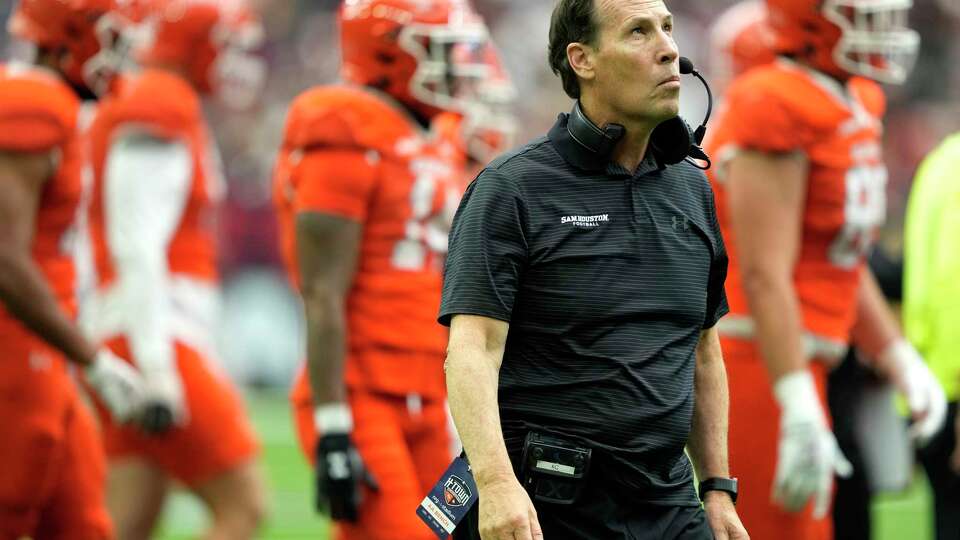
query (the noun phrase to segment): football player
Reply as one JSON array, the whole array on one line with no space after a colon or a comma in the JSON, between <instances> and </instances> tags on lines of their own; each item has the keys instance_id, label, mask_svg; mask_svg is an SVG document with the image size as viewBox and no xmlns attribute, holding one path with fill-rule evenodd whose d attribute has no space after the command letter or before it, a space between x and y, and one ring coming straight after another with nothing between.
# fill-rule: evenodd
<instances>
[{"instance_id":1,"label":"football player","mask_svg":"<svg viewBox=\"0 0 960 540\"><path fill-rule=\"evenodd\" d=\"M108 502L120 539L150 538L172 479L189 488L208 508L211 518L207 538L251 539L265 512L265 491L255 463L259 447L239 394L218 366L213 334L216 325L219 290L213 214L225 188L215 146L202 112L201 96L236 90L242 80L236 73L263 73L245 68L255 62L247 50L262 41L262 28L245 2L216 0L138 1L111 12L114 35L132 34L133 55L144 69L120 75L101 102L89 131L93 184L89 222L96 286L91 300L83 305L84 325L99 341L133 364L144 377L146 389L144 414L138 425L122 425L103 414L103 436L109 463Z\"/></svg>"},{"instance_id":2,"label":"football player","mask_svg":"<svg viewBox=\"0 0 960 540\"><path fill-rule=\"evenodd\" d=\"M712 23L709 34L710 83L718 94L722 93L734 78L754 67L766 64L775 60L774 43L774 36L767 22L767 10L763 0L745 0L733 5L726 10Z\"/></svg>"},{"instance_id":3,"label":"football player","mask_svg":"<svg viewBox=\"0 0 960 540\"><path fill-rule=\"evenodd\" d=\"M87 63L101 48L93 29L98 19L112 7L110 0L22 0L14 9L8 23L9 34L32 45L33 65L13 62L0 66L0 299L0 419L5 429L0 449L0 539L31 537L37 540L58 538L103 539L113 537L104 499L105 465L93 418L80 398L65 361L80 365L116 423L130 421L137 412L142 389L139 375L106 349L99 349L85 338L72 320L76 312L75 270L71 255L74 225L81 194L82 147L79 133L81 98L92 97L87 78Z\"/></svg>"},{"instance_id":4,"label":"football player","mask_svg":"<svg viewBox=\"0 0 960 540\"><path fill-rule=\"evenodd\" d=\"M435 321L448 228L466 181L461 122L468 88L490 72L483 58L488 32L466 3L458 0L357 0L344 3L339 13L343 84L313 88L300 95L291 106L275 173L275 195L285 255L303 298L308 323L307 365L297 378L291 395L303 450L317 468L317 504L337 522L339 539L427 539L434 536L414 515L417 505L450 462L443 368L446 333Z\"/></svg>"},{"instance_id":5,"label":"football player","mask_svg":"<svg viewBox=\"0 0 960 540\"><path fill-rule=\"evenodd\" d=\"M884 94L877 82L899 83L905 80L918 47L918 35L904 25L910 0L880 3L804 0L767 0L768 19L778 60L740 75L728 88L724 110L707 146L716 163L710 174L730 258L727 292L732 313L719 323L730 386L730 463L742 483L739 510L745 526L755 538L824 539L832 537L829 509L833 474L848 474L850 466L838 449L823 402L825 371L842 357L851 338L889 376L906 396L915 419L913 431L920 440L936 432L943 421L944 394L915 350L903 339L863 258L884 218L886 173L880 152Z\"/></svg>"}]
</instances>

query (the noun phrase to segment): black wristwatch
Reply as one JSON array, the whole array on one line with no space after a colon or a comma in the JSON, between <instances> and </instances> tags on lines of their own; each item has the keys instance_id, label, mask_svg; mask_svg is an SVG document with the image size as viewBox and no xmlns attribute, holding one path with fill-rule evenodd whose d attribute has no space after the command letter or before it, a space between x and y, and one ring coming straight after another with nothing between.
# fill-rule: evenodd
<instances>
[{"instance_id":1,"label":"black wristwatch","mask_svg":"<svg viewBox=\"0 0 960 540\"><path fill-rule=\"evenodd\" d=\"M738 482L736 478L725 478L715 477L704 480L699 483L699 495L701 500L704 500L707 492L712 491L722 491L729 494L734 505L737 501L738 489Z\"/></svg>"}]
</instances>

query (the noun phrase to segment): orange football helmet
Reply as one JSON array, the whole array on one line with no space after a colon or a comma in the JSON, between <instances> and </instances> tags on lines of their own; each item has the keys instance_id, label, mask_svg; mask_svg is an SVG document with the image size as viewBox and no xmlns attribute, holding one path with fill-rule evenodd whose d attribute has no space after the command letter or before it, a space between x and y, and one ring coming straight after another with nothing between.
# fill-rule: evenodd
<instances>
[{"instance_id":1,"label":"orange football helmet","mask_svg":"<svg viewBox=\"0 0 960 540\"><path fill-rule=\"evenodd\" d=\"M491 41L476 53L468 54L454 53L454 63L466 62L471 65L479 62L487 66L485 76L476 80L464 79L465 83L456 91L464 106L463 136L466 153L471 159L480 164L485 165L496 156L510 148L516 139L517 125L512 109L516 101L517 91L508 73L502 63L501 57Z\"/></svg>"},{"instance_id":2,"label":"orange football helmet","mask_svg":"<svg viewBox=\"0 0 960 540\"><path fill-rule=\"evenodd\" d=\"M861 75L881 82L899 84L905 80L913 66L919 47L919 35L907 26L907 14L912 5L912 0L766 0L770 25L776 37L776 47L779 52L792 54L810 63L813 67L835 76Z\"/></svg>"},{"instance_id":3,"label":"orange football helmet","mask_svg":"<svg viewBox=\"0 0 960 540\"><path fill-rule=\"evenodd\" d=\"M151 12L143 23L148 26L150 36L137 51L136 58L143 63L178 66L185 70L192 84L203 93L215 94L228 105L238 108L249 107L258 96L266 80L266 67L263 61L252 54L264 42L264 31L259 18L245 0L153 0Z\"/></svg>"},{"instance_id":4,"label":"orange football helmet","mask_svg":"<svg viewBox=\"0 0 960 540\"><path fill-rule=\"evenodd\" d=\"M479 51L488 40L488 32L481 19L465 0L346 0L341 7L339 17L342 63L341 75L345 81L382 90L413 110L429 118L441 111L463 112L467 105L457 91L458 78L484 78L490 67L482 62L453 62L453 51L464 46Z\"/></svg>"},{"instance_id":5,"label":"orange football helmet","mask_svg":"<svg viewBox=\"0 0 960 540\"><path fill-rule=\"evenodd\" d=\"M8 22L8 30L10 34L34 45L39 48L55 50L62 49L67 53L61 56L60 72L75 85L87 86L88 82L85 78L85 64L100 51L101 45L96 34L95 25L100 18L115 7L115 0L21 0L14 9Z\"/></svg>"},{"instance_id":6,"label":"orange football helmet","mask_svg":"<svg viewBox=\"0 0 960 540\"><path fill-rule=\"evenodd\" d=\"M767 23L767 11L763 0L746 0L733 5L725 11L714 22L710 31L710 54L711 82L720 88L727 86L732 79L753 67L772 62L776 57L774 45L775 36Z\"/></svg>"}]
</instances>

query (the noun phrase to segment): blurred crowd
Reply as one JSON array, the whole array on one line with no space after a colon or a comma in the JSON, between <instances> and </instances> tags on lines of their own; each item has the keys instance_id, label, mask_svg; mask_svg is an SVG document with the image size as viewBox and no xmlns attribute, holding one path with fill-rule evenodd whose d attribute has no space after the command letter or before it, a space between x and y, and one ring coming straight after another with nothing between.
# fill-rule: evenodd
<instances>
[{"instance_id":1,"label":"blurred crowd","mask_svg":"<svg viewBox=\"0 0 960 540\"><path fill-rule=\"evenodd\" d=\"M257 337L248 343L233 339L222 342L226 368L238 379L253 384L287 385L300 355L302 324L298 324L299 308L282 275L274 215L270 203L270 174L289 104L296 95L312 85L335 82L339 76L336 18L337 0L253 0L263 18L267 39L261 52L268 65L267 87L261 99L247 111L226 110L211 102L209 113L224 159L229 187L220 222L226 313L224 335ZM960 42L955 37L960 28L960 4L954 0L920 0L910 9L911 26L921 34L921 49L917 64L905 85L886 87L889 102L884 143L889 172L887 225L880 245L896 257L902 246L902 221L912 178L922 158L960 124ZM520 128L517 144L545 132L559 112L569 109L570 101L547 65L546 48L552 0L475 0L476 8L484 17L518 91L515 110ZM708 35L713 19L734 1L730 0L669 0L668 7L675 14L677 43L709 81L712 76ZM705 97L697 82L685 79L681 97L682 115L699 123L705 108ZM0 4L0 19L6 20L12 2ZM3 50L10 46L4 33L0 38ZM245 332L249 328L269 329L268 332ZM229 313L242 313L245 317L231 317Z\"/></svg>"}]
</instances>

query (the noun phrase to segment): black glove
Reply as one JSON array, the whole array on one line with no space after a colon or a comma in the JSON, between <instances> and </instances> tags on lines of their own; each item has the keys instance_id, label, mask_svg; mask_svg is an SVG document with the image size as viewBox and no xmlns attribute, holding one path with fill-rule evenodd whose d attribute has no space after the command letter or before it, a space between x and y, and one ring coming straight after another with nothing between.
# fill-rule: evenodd
<instances>
[{"instance_id":1,"label":"black glove","mask_svg":"<svg viewBox=\"0 0 960 540\"><path fill-rule=\"evenodd\" d=\"M358 452L347 433L329 433L319 438L316 447L316 508L318 512L330 515L331 520L357 522L359 515L359 508L362 501L362 483L374 491L378 491L378 485L366 469Z\"/></svg>"},{"instance_id":2,"label":"black glove","mask_svg":"<svg viewBox=\"0 0 960 540\"><path fill-rule=\"evenodd\" d=\"M171 429L175 423L174 413L167 403L159 402L155 402L146 404L142 413L141 424L141 428L150 435L162 435Z\"/></svg>"}]
</instances>

